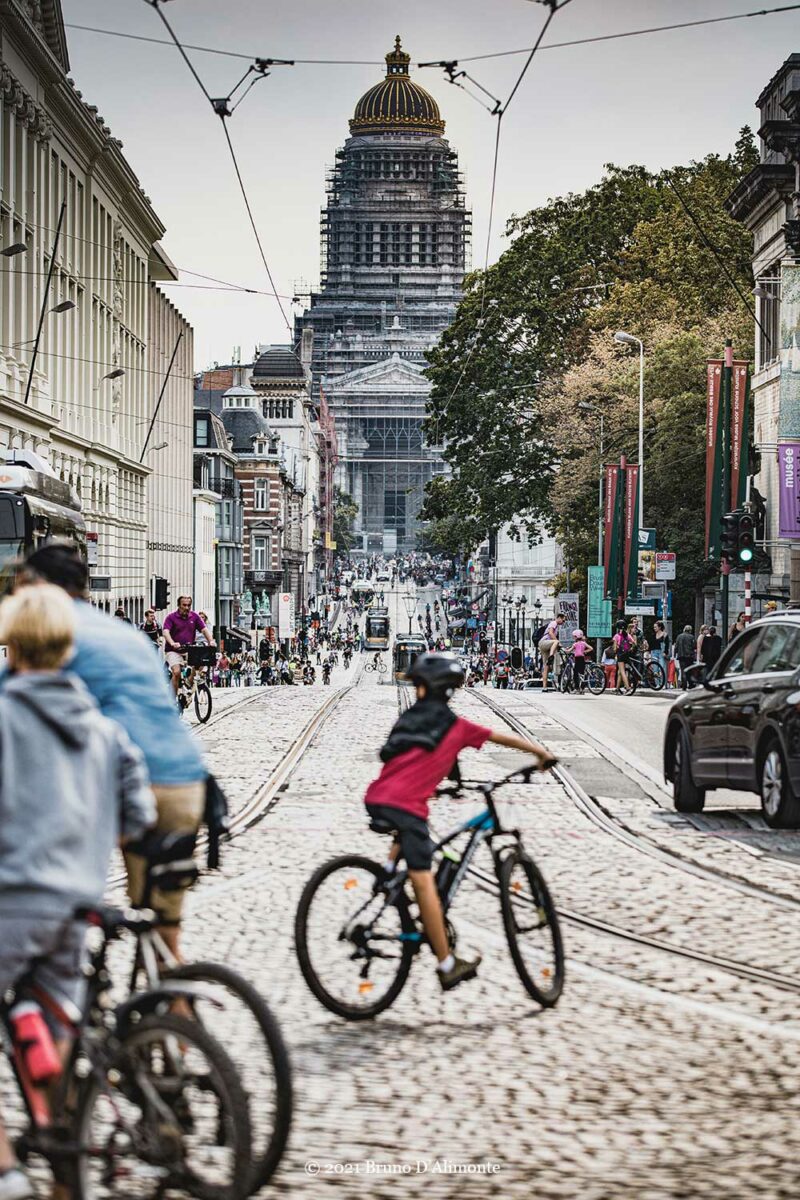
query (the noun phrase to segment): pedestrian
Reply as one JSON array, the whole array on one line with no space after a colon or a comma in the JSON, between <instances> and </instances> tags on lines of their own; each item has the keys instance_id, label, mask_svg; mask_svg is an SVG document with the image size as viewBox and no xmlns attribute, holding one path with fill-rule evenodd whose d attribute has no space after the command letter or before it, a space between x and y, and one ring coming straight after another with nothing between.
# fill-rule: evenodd
<instances>
[{"instance_id":1,"label":"pedestrian","mask_svg":"<svg viewBox=\"0 0 800 1200\"><path fill-rule=\"evenodd\" d=\"M131 620L128 617L124 608L121 604L115 609L114 617L128 624L132 624Z\"/></svg>"},{"instance_id":2,"label":"pedestrian","mask_svg":"<svg viewBox=\"0 0 800 1200\"><path fill-rule=\"evenodd\" d=\"M612 640L616 661L616 691L628 690L629 684L627 669L627 665L635 648L635 642L629 633L624 621L618 621L616 631Z\"/></svg>"},{"instance_id":3,"label":"pedestrian","mask_svg":"<svg viewBox=\"0 0 800 1200\"><path fill-rule=\"evenodd\" d=\"M576 629L572 635L573 641L572 650L574 666L574 682L581 695L585 689L585 670L587 658L593 653L592 648L585 638L584 632L580 629Z\"/></svg>"},{"instance_id":4,"label":"pedestrian","mask_svg":"<svg viewBox=\"0 0 800 1200\"><path fill-rule=\"evenodd\" d=\"M150 608L145 612L145 621L141 624L140 629L151 641L158 650L162 639L162 632L161 627L156 618L154 609Z\"/></svg>"},{"instance_id":5,"label":"pedestrian","mask_svg":"<svg viewBox=\"0 0 800 1200\"><path fill-rule=\"evenodd\" d=\"M655 624L653 637L654 645L651 652L653 659L661 666L666 680L667 673L667 663L670 657L671 641L663 620L656 620Z\"/></svg>"},{"instance_id":6,"label":"pedestrian","mask_svg":"<svg viewBox=\"0 0 800 1200\"><path fill-rule=\"evenodd\" d=\"M692 626L687 624L675 640L674 654L679 666L681 687L686 690L690 684L686 672L695 661L695 653L696 649Z\"/></svg>"},{"instance_id":7,"label":"pedestrian","mask_svg":"<svg viewBox=\"0 0 800 1200\"><path fill-rule=\"evenodd\" d=\"M706 623L701 626L699 634L697 638L695 650L695 662L699 663L703 661L702 654L702 649L704 638L708 635L709 627Z\"/></svg>"},{"instance_id":8,"label":"pedestrian","mask_svg":"<svg viewBox=\"0 0 800 1200\"><path fill-rule=\"evenodd\" d=\"M728 642L730 642L742 632L745 630L747 624L746 619L746 615L744 612L740 612L737 616L736 620L731 626L728 635Z\"/></svg>"},{"instance_id":9,"label":"pedestrian","mask_svg":"<svg viewBox=\"0 0 800 1200\"><path fill-rule=\"evenodd\" d=\"M701 653L702 655L701 661L705 664L707 674L716 663L720 657L722 652L722 640L717 630L716 626L710 626L708 633L704 636Z\"/></svg>"},{"instance_id":10,"label":"pedestrian","mask_svg":"<svg viewBox=\"0 0 800 1200\"><path fill-rule=\"evenodd\" d=\"M0 996L24 979L66 1012L83 1009L86 983L85 922L73 916L79 907L102 908L111 854L118 842L141 836L156 822L155 804L142 755L119 724L102 716L81 679L62 669L74 651L76 608L64 591L49 584L20 588L0 606L0 640L6 646L10 673L0 698L0 726L3 731L0 788ZM7 1200L30 1200L36 1193L20 1165L0 1119L0 1195ZM38 1007L42 1041L46 1038L53 1058L66 1062L71 1032L51 1010L45 1025ZM151 668L157 667L138 634L132 632ZM52 1195L65 1195L63 1184L56 1184Z\"/></svg>"}]
</instances>

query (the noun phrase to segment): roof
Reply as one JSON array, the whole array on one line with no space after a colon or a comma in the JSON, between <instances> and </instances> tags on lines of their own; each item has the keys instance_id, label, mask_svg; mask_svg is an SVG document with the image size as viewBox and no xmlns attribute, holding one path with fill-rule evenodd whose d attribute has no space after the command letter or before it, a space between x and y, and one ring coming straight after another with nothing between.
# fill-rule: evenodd
<instances>
[{"instance_id":1,"label":"roof","mask_svg":"<svg viewBox=\"0 0 800 1200\"><path fill-rule=\"evenodd\" d=\"M349 128L354 136L387 133L418 133L440 137L444 133L445 125L436 102L425 89L409 79L410 56L402 50L399 34L395 42L395 48L386 55L387 73L384 80L367 91L358 102Z\"/></svg>"},{"instance_id":2,"label":"roof","mask_svg":"<svg viewBox=\"0 0 800 1200\"><path fill-rule=\"evenodd\" d=\"M270 438L273 436L270 426L259 410L252 408L230 409L226 408L222 412L220 417L227 433L231 436L233 450L238 453L253 453L253 439L259 436Z\"/></svg>"},{"instance_id":3,"label":"roof","mask_svg":"<svg viewBox=\"0 0 800 1200\"><path fill-rule=\"evenodd\" d=\"M268 378L275 379L292 379L305 380L305 374L302 362L291 346L287 345L273 345L268 347L258 356L253 369L253 376L262 379Z\"/></svg>"}]
</instances>

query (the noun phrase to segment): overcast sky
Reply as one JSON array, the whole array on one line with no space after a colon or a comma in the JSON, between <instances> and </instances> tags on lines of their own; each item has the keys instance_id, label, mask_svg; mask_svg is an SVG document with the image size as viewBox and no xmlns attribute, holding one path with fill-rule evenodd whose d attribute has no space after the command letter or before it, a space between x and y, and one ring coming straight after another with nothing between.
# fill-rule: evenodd
<instances>
[{"instance_id":1,"label":"overcast sky","mask_svg":"<svg viewBox=\"0 0 800 1200\"><path fill-rule=\"evenodd\" d=\"M325 170L348 134L347 122L360 95L384 75L383 57L399 32L414 63L530 47L547 13L543 6L528 0L170 0L163 9L183 41L260 57L364 60L375 65L300 65L277 68L248 95L229 123L277 289L290 297L301 284L316 286L319 270L319 211L324 199ZM587 187L598 179L605 163L643 163L655 169L730 149L742 124L757 126L756 96L789 53L800 50L800 11L539 53L504 119L490 260L502 253L505 220L558 194ZM175 49L67 28L72 76L88 101L99 106L167 228L164 246L178 267L262 290L268 286L236 183L220 125ZM256 342L287 341L287 330L273 298L175 286L168 292L194 326L196 366L229 360L235 345L247 360ZM447 123L446 135L458 152L474 217L473 263L484 263L495 120L465 93L447 83L440 69L411 70L434 96ZM746 11L757 6L737 0L574 0L552 21L545 44ZM160 38L166 35L154 10L142 0L62 0L65 21ZM246 61L191 50L191 56L211 95L226 95L248 65ZM525 60L524 55L462 64L488 91L505 100ZM181 284L204 282L182 273Z\"/></svg>"}]
</instances>

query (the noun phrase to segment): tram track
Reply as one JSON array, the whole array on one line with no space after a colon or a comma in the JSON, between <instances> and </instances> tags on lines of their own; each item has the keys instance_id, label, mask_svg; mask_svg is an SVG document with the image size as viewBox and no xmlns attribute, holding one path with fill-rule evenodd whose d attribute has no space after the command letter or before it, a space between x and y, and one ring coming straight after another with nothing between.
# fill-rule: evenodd
<instances>
[{"instance_id":1,"label":"tram track","mask_svg":"<svg viewBox=\"0 0 800 1200\"><path fill-rule=\"evenodd\" d=\"M557 915L567 923L661 953L680 958L756 983L795 993L800 993L800 981L771 970L640 933L567 908L559 907ZM799 908L800 904L785 905L783 897L710 868L706 868L644 842L629 831L620 829L573 778L568 770L560 764L553 769L553 773L577 807L601 829L636 849L674 869L682 870L701 878L785 907ZM531 737L530 732L523 723L490 698L471 690L470 695L480 700L520 736ZM497 894L497 883L494 877L472 866L467 871L484 890Z\"/></svg>"}]
</instances>

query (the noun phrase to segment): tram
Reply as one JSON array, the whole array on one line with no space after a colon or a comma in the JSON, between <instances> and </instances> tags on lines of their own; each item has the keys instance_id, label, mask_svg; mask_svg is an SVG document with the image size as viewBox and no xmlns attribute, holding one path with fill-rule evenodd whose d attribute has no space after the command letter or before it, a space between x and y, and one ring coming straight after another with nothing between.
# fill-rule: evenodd
<instances>
[{"instance_id":1,"label":"tram","mask_svg":"<svg viewBox=\"0 0 800 1200\"><path fill-rule=\"evenodd\" d=\"M389 648L390 625L389 615L387 608L373 608L367 613L365 627L365 650L385 650Z\"/></svg>"},{"instance_id":2,"label":"tram","mask_svg":"<svg viewBox=\"0 0 800 1200\"><path fill-rule=\"evenodd\" d=\"M73 544L86 559L86 532L79 498L72 488L57 477L41 457L30 451L8 451L0 467L0 572L6 575L9 564L26 555L49 540Z\"/></svg>"},{"instance_id":3,"label":"tram","mask_svg":"<svg viewBox=\"0 0 800 1200\"><path fill-rule=\"evenodd\" d=\"M403 681L407 671L413 663L417 656L426 652L428 648L426 640L418 635L412 634L408 635L401 635L396 638L393 651L393 667L395 680Z\"/></svg>"},{"instance_id":4,"label":"tram","mask_svg":"<svg viewBox=\"0 0 800 1200\"><path fill-rule=\"evenodd\" d=\"M352 583L351 593L352 601L362 608L368 608L373 602L375 598L375 591L373 586L369 581L361 580L357 580Z\"/></svg>"}]
</instances>

